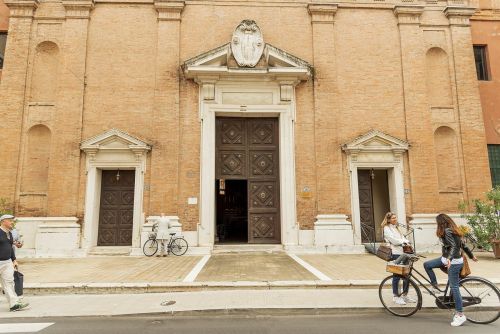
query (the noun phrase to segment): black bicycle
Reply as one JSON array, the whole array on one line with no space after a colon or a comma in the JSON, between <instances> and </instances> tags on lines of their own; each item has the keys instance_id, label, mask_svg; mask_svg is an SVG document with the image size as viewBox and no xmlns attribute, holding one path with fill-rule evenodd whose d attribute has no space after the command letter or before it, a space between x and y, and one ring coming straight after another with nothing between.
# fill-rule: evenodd
<instances>
[{"instance_id":1,"label":"black bicycle","mask_svg":"<svg viewBox=\"0 0 500 334\"><path fill-rule=\"evenodd\" d=\"M151 232L148 239L143 246L143 252L146 256L150 257L156 254L161 245L162 252L166 245L167 254L171 253L177 256L180 256L186 253L189 247L187 242L183 236L176 236L176 233L169 233L170 237L167 243L167 240L157 240L157 234L158 224L154 224Z\"/></svg>"},{"instance_id":2,"label":"black bicycle","mask_svg":"<svg viewBox=\"0 0 500 334\"><path fill-rule=\"evenodd\" d=\"M420 280L419 277L426 281L430 286L431 282L426 277L413 267L413 263L423 256L412 256L402 275L392 274L381 281L379 288L379 297L385 309L395 316L407 317L412 315L422 308L423 297L420 287L423 287L429 294L435 298L436 306L441 309L445 309L454 310L455 305L451 291L448 282L444 290L440 290L436 293ZM468 320L474 323L483 324L491 323L497 320L500 316L500 291L495 284L483 278L479 277L470 276L460 280L459 285L463 303L464 312ZM403 303L394 298L392 283L394 275L401 277L398 284L398 293L396 297L403 297L403 286L408 284L406 296Z\"/></svg>"}]
</instances>

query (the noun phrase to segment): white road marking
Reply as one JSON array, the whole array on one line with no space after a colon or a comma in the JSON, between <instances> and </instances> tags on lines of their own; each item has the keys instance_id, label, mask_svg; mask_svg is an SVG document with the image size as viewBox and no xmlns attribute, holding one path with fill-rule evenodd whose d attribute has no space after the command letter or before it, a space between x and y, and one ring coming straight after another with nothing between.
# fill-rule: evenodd
<instances>
[{"instance_id":1,"label":"white road marking","mask_svg":"<svg viewBox=\"0 0 500 334\"><path fill-rule=\"evenodd\" d=\"M205 255L195 266L188 275L184 278L183 282L193 282L201 271L208 261L211 255Z\"/></svg>"},{"instance_id":2,"label":"white road marking","mask_svg":"<svg viewBox=\"0 0 500 334\"><path fill-rule=\"evenodd\" d=\"M0 324L0 333L35 333L40 331L54 324L55 323L12 323L10 324Z\"/></svg>"},{"instance_id":3,"label":"white road marking","mask_svg":"<svg viewBox=\"0 0 500 334\"><path fill-rule=\"evenodd\" d=\"M294 254L288 254L289 256L318 278L322 281L332 281L332 279L308 263L301 259L296 255Z\"/></svg>"}]
</instances>

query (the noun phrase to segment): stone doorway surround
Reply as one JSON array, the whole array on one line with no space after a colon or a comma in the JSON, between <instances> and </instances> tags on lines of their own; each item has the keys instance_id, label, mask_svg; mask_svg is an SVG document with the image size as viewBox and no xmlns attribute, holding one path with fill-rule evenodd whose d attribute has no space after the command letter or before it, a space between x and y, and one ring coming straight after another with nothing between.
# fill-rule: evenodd
<instances>
[{"instance_id":1,"label":"stone doorway surround","mask_svg":"<svg viewBox=\"0 0 500 334\"><path fill-rule=\"evenodd\" d=\"M406 218L405 202L404 181L403 154L409 149L409 144L405 141L389 135L377 130L371 130L365 134L342 146L342 150L347 154L347 160L350 177L352 224L354 239L354 244L362 244L361 237L360 210L358 180L358 169L383 169L387 170L388 176L389 194L390 208L398 217L403 223Z\"/></svg>"},{"instance_id":2,"label":"stone doorway surround","mask_svg":"<svg viewBox=\"0 0 500 334\"><path fill-rule=\"evenodd\" d=\"M262 54L258 55L259 63L254 67L248 64L236 67L230 62L234 62L230 42L184 62L182 68L184 76L188 79L192 79L199 84L199 117L201 124L201 162L200 221L197 232L198 246L213 248L215 229L215 120L216 116L251 117L279 117L280 196L281 200L280 216L281 232L281 242L284 247L298 245L299 233L296 217L295 161L294 137L295 103L295 86L302 81L307 80L312 76L312 66L306 62L260 40L256 43L262 43ZM244 20L237 29L243 24L257 26L254 21Z\"/></svg>"},{"instance_id":3,"label":"stone doorway surround","mask_svg":"<svg viewBox=\"0 0 500 334\"><path fill-rule=\"evenodd\" d=\"M87 177L86 181L85 202L82 248L87 253L97 245L97 240L99 217L99 210L102 170L110 169L135 170L135 179L133 213L132 247L131 254L137 254L141 253L141 227L143 219L143 200L144 176L146 169L146 156L151 147L145 142L117 129L112 129L101 134L84 141L81 144L81 150L85 152L86 156L86 171Z\"/></svg>"}]
</instances>

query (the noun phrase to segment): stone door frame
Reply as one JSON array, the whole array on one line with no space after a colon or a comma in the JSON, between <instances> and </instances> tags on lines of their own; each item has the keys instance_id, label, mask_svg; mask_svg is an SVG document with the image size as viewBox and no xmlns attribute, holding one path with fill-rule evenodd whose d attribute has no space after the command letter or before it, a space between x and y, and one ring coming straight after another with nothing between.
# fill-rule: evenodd
<instances>
[{"instance_id":1,"label":"stone door frame","mask_svg":"<svg viewBox=\"0 0 500 334\"><path fill-rule=\"evenodd\" d=\"M215 240L216 201L215 196L215 151L216 117L222 116L243 117L278 117L279 123L280 195L281 203L280 210L281 244L285 246L298 244L298 230L296 216L295 159L294 129L295 109L295 99L285 103L280 103L280 87L279 83L229 81L224 83L216 84L210 83L210 88L215 90L213 98L208 101L204 99L207 89L203 87L203 82L200 82L200 107L201 135L200 167L201 173L200 210L200 223L198 229L198 246L204 246L213 247ZM265 100L271 92L273 104L238 105L221 103L224 92L236 92L243 94L250 92L258 99L260 94Z\"/></svg>"},{"instance_id":2,"label":"stone door frame","mask_svg":"<svg viewBox=\"0 0 500 334\"><path fill-rule=\"evenodd\" d=\"M389 191L390 210L396 214L400 223L406 223L404 179L403 155L409 148L409 144L402 140L391 136L376 130L372 130L367 133L357 138L351 142L342 146L348 157L347 162L350 175L351 202L352 222L354 233L354 243L359 245L362 244L360 212L358 177L358 169L382 169L387 170Z\"/></svg>"},{"instance_id":3,"label":"stone door frame","mask_svg":"<svg viewBox=\"0 0 500 334\"><path fill-rule=\"evenodd\" d=\"M135 170L134 200L133 209L133 224L131 253L141 253L141 237L140 239L141 226L144 220L143 207L144 176L146 171L146 162L147 152L151 149L149 145L142 141L116 129L113 129L98 136L92 138L82 143L81 148L86 154L86 184L84 218L82 248L87 252L93 247L97 247L97 242L101 188L102 170Z\"/></svg>"}]
</instances>

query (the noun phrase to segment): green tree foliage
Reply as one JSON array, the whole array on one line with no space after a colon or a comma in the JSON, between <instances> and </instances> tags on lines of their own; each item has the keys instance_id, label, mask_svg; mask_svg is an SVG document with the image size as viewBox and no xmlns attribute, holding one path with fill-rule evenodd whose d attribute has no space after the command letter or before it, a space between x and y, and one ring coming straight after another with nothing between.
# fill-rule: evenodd
<instances>
[{"instance_id":1,"label":"green tree foliage","mask_svg":"<svg viewBox=\"0 0 500 334\"><path fill-rule=\"evenodd\" d=\"M463 201L458 205L461 211L468 224L471 227L473 235L477 238L478 247L490 250L492 241L500 241L500 186L497 186L486 193L486 200L475 199L471 201Z\"/></svg>"}]
</instances>

